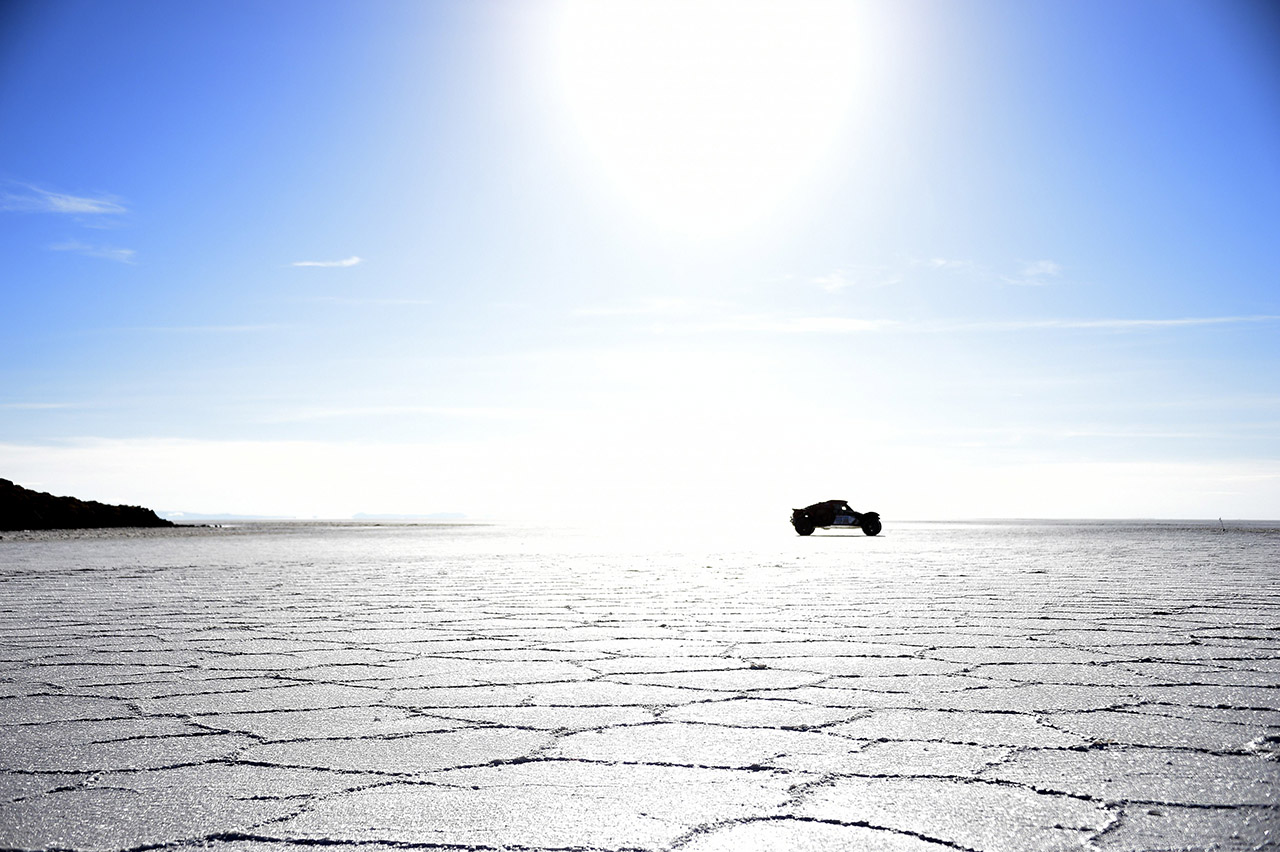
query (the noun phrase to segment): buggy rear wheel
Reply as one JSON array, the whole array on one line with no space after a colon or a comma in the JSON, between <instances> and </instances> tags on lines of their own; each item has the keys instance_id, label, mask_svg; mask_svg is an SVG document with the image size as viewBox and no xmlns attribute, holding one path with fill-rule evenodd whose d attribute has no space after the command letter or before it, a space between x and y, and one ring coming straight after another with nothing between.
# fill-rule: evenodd
<instances>
[{"instance_id":1,"label":"buggy rear wheel","mask_svg":"<svg viewBox=\"0 0 1280 852\"><path fill-rule=\"evenodd\" d=\"M797 534L801 536L809 536L814 532L815 528L813 524L806 522L796 522L794 525Z\"/></svg>"}]
</instances>

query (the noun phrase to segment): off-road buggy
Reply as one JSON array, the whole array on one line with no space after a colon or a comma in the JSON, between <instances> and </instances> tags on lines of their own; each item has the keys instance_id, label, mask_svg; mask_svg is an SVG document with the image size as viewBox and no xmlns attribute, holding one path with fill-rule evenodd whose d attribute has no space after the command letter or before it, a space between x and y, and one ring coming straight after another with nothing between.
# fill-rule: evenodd
<instances>
[{"instance_id":1,"label":"off-road buggy","mask_svg":"<svg viewBox=\"0 0 1280 852\"><path fill-rule=\"evenodd\" d=\"M859 527L867 536L874 536L881 532L882 526L879 514L875 511L862 513L851 509L846 501L838 500L831 500L813 504L801 509L792 509L791 522L797 533L802 536L807 536L813 533L816 528L848 528Z\"/></svg>"}]
</instances>

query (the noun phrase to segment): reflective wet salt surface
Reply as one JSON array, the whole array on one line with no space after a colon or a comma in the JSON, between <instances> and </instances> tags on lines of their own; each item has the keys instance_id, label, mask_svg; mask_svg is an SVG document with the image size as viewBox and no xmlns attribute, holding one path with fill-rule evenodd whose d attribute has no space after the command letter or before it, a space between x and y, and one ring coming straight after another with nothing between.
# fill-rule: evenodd
<instances>
[{"instance_id":1,"label":"reflective wet salt surface","mask_svg":"<svg viewBox=\"0 0 1280 852\"><path fill-rule=\"evenodd\" d=\"M686 850L791 849L1280 849L1280 524L1079 523L886 523L886 535L791 535L783 519L780 530L705 531L698 537L618 536L477 525L266 524L140 533L3 534L0 559L0 848L126 850L193 845L256 851L320 843L379 848Z\"/></svg>"}]
</instances>

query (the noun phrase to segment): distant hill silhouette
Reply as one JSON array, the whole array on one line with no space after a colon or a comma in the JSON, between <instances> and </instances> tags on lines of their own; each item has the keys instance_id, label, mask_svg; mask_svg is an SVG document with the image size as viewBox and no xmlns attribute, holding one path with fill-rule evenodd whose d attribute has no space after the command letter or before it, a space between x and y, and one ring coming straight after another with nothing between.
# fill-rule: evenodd
<instances>
[{"instance_id":1,"label":"distant hill silhouette","mask_svg":"<svg viewBox=\"0 0 1280 852\"><path fill-rule=\"evenodd\" d=\"M124 527L162 527L175 526L172 522L159 518L153 510L137 506L109 505L94 501L84 501L71 497L59 497L25 488L5 479L0 479L0 531Z\"/></svg>"}]
</instances>

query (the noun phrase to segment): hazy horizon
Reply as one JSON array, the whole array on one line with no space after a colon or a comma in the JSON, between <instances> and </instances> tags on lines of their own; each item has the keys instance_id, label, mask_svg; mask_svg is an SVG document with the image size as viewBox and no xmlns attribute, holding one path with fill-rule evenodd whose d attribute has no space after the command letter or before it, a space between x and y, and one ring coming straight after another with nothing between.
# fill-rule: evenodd
<instances>
[{"instance_id":1,"label":"hazy horizon","mask_svg":"<svg viewBox=\"0 0 1280 852\"><path fill-rule=\"evenodd\" d=\"M6 258L0 326L0 476L48 493L190 513L339 518L370 512L517 520L598 519L648 524L667 518L784 517L790 508L835 497L894 518L1280 519L1280 12L1258 2L832 2L222 3L52 1L0 5L0 246Z\"/></svg>"}]
</instances>

